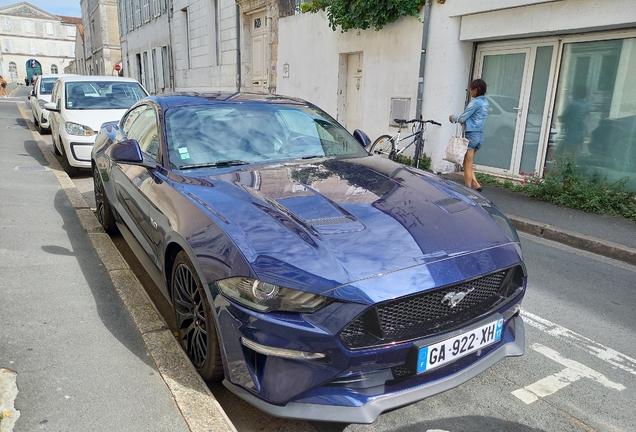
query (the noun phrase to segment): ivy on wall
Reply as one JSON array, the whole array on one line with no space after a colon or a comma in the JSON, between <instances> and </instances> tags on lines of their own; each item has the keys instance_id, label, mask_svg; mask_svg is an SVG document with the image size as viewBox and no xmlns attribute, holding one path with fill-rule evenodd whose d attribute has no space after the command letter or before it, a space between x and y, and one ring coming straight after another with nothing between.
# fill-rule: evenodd
<instances>
[{"instance_id":1,"label":"ivy on wall","mask_svg":"<svg viewBox=\"0 0 636 432\"><path fill-rule=\"evenodd\" d=\"M364 30L373 27L376 31L382 29L385 25L393 22L403 16L411 16L419 19L419 13L426 0L313 0L311 3L301 3L300 7L302 12L315 13L322 10L326 11L330 27L334 32L339 25L343 33L351 29L359 29Z\"/></svg>"}]
</instances>

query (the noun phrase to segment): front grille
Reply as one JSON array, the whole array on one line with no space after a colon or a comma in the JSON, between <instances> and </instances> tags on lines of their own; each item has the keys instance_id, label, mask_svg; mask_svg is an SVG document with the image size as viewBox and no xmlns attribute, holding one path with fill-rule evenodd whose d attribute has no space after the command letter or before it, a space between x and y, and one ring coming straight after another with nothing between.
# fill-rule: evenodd
<instances>
[{"instance_id":1,"label":"front grille","mask_svg":"<svg viewBox=\"0 0 636 432\"><path fill-rule=\"evenodd\" d=\"M493 311L509 300L518 295L523 286L524 272L521 265L468 281L380 303L365 311L342 330L339 336L342 343L349 349L359 349L422 338L459 328L479 319L483 315ZM449 297L453 297L455 292L455 299L466 293L462 300L452 307Z\"/></svg>"}]
</instances>

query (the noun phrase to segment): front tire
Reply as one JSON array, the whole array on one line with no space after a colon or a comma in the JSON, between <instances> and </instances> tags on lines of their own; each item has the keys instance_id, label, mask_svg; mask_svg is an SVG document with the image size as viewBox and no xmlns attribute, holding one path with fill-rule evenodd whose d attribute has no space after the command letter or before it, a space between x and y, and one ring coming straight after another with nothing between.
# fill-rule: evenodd
<instances>
[{"instance_id":1,"label":"front tire","mask_svg":"<svg viewBox=\"0 0 636 432\"><path fill-rule=\"evenodd\" d=\"M388 135L382 135L374 141L369 150L370 153L378 155L386 158L393 159L394 157L394 153L393 138Z\"/></svg>"},{"instance_id":2,"label":"front tire","mask_svg":"<svg viewBox=\"0 0 636 432\"><path fill-rule=\"evenodd\" d=\"M111 205L106 195L102 178L98 168L94 166L93 170L94 192L96 204L96 215L99 221L106 233L113 234L117 232L114 216Z\"/></svg>"},{"instance_id":3,"label":"front tire","mask_svg":"<svg viewBox=\"0 0 636 432\"><path fill-rule=\"evenodd\" d=\"M211 308L201 282L198 277L191 261L185 252L181 251L177 256L173 265L172 278L172 295L179 340L183 348L199 373L205 381L217 381L223 379L223 367L214 320Z\"/></svg>"}]
</instances>

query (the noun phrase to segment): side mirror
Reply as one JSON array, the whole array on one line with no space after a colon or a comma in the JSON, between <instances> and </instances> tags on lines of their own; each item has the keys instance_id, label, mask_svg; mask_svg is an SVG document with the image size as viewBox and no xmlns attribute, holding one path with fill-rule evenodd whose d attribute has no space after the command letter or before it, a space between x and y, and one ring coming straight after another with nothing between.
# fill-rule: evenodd
<instances>
[{"instance_id":1,"label":"side mirror","mask_svg":"<svg viewBox=\"0 0 636 432\"><path fill-rule=\"evenodd\" d=\"M371 141L368 135L362 131L358 129L354 130L353 135L356 140L361 145L365 148L368 147L371 143Z\"/></svg>"},{"instance_id":2,"label":"side mirror","mask_svg":"<svg viewBox=\"0 0 636 432\"><path fill-rule=\"evenodd\" d=\"M54 102L49 102L44 104L43 108L46 110L54 112L60 112L60 108L59 110Z\"/></svg>"},{"instance_id":3,"label":"side mirror","mask_svg":"<svg viewBox=\"0 0 636 432\"><path fill-rule=\"evenodd\" d=\"M105 150L105 154L114 162L118 162L143 166L151 169L156 168L157 164L144 159L144 157L137 141L133 139L127 139L113 144Z\"/></svg>"}]
</instances>

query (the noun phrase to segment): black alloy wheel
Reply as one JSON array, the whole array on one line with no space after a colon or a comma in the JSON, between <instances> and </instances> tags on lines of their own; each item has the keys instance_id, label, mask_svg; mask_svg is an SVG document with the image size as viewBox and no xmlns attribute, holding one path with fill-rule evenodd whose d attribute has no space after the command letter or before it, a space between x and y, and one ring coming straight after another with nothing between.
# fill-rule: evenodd
<instances>
[{"instance_id":1,"label":"black alloy wheel","mask_svg":"<svg viewBox=\"0 0 636 432\"><path fill-rule=\"evenodd\" d=\"M181 251L177 256L173 266L172 279L172 295L179 340L182 346L195 367L205 381L217 381L223 378L223 368L214 320L208 299L192 263L185 252Z\"/></svg>"},{"instance_id":2,"label":"black alloy wheel","mask_svg":"<svg viewBox=\"0 0 636 432\"><path fill-rule=\"evenodd\" d=\"M94 193L96 205L96 215L104 230L109 234L113 234L117 232L114 215L109 201L105 193L103 181L99 169L95 166L93 169Z\"/></svg>"}]
</instances>

